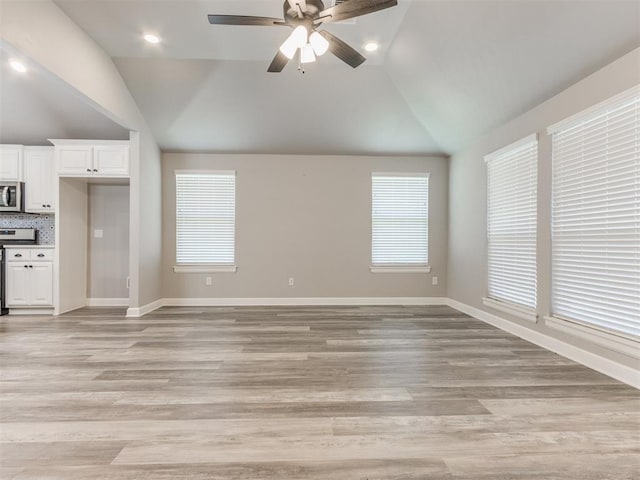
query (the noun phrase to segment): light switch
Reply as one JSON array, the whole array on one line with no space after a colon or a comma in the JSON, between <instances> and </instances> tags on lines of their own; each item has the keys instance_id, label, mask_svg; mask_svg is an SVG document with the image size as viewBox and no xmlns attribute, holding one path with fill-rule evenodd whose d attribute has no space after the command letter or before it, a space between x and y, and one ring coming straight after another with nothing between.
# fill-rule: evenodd
<instances>
[{"instance_id":1,"label":"light switch","mask_svg":"<svg viewBox=\"0 0 640 480\"><path fill-rule=\"evenodd\" d=\"M94 229L94 238L103 238L103 230L101 229Z\"/></svg>"}]
</instances>

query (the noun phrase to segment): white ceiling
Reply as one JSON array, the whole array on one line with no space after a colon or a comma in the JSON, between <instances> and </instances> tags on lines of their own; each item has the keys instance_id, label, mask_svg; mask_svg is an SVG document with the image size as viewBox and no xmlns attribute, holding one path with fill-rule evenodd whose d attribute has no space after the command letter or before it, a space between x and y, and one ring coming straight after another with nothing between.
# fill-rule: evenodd
<instances>
[{"instance_id":1,"label":"white ceiling","mask_svg":"<svg viewBox=\"0 0 640 480\"><path fill-rule=\"evenodd\" d=\"M509 120L640 45L640 1L523 0L472 1L399 0L399 6L356 19L356 24L325 25L326 29L362 52L365 41L378 40L382 51L366 55L369 60L355 71L327 53L302 76L291 63L281 74L266 74L266 68L289 31L286 27L252 27L210 26L205 15L211 13L282 17L282 0L55 0L67 14L105 48L114 60L163 149L218 152L394 154L452 153L495 126ZM154 48L140 39L144 31L161 35L163 42Z\"/></svg>"},{"instance_id":2,"label":"white ceiling","mask_svg":"<svg viewBox=\"0 0 640 480\"><path fill-rule=\"evenodd\" d=\"M25 74L16 73L8 64L10 55L0 48L0 143L7 144L38 145L50 145L47 138L104 139L129 139L129 132L95 110L84 101L65 84L51 75L31 66Z\"/></svg>"}]
</instances>

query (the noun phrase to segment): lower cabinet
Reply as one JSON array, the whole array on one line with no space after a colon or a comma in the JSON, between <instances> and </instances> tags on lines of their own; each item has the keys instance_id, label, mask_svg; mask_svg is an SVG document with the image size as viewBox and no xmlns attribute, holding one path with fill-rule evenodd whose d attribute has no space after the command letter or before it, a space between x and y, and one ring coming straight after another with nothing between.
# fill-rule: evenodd
<instances>
[{"instance_id":1,"label":"lower cabinet","mask_svg":"<svg viewBox=\"0 0 640 480\"><path fill-rule=\"evenodd\" d=\"M38 250L25 250L22 252L29 252L29 258L23 259L16 261L9 260L6 264L6 306L10 308L13 307L49 307L53 306L53 262L37 260Z\"/></svg>"}]
</instances>

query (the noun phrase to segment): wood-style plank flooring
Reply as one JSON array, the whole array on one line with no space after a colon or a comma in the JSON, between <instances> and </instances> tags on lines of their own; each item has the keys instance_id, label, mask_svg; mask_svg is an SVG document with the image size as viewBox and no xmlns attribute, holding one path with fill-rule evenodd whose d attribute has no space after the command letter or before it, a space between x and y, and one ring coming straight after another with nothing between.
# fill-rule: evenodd
<instances>
[{"instance_id":1,"label":"wood-style plank flooring","mask_svg":"<svg viewBox=\"0 0 640 480\"><path fill-rule=\"evenodd\" d=\"M107 479L111 480L176 479L256 480L261 479L367 480L382 479L536 479L640 479L640 400L637 390L446 307L246 308L164 308L140 319L126 319L120 309L83 309L61 317L1 317L0 322L0 476L4 479Z\"/></svg>"}]
</instances>

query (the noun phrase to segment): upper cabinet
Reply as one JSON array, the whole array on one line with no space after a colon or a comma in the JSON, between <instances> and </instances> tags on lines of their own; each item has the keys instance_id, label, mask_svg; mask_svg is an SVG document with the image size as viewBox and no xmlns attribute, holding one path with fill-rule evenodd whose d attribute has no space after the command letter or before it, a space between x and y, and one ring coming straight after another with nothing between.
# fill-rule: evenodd
<instances>
[{"instance_id":1,"label":"upper cabinet","mask_svg":"<svg viewBox=\"0 0 640 480\"><path fill-rule=\"evenodd\" d=\"M55 174L54 147L24 147L23 152L23 164L25 187L25 209L27 212L42 213L53 213L55 209L54 184L56 178Z\"/></svg>"},{"instance_id":2,"label":"upper cabinet","mask_svg":"<svg viewBox=\"0 0 640 480\"><path fill-rule=\"evenodd\" d=\"M22 181L22 157L23 147L20 145L0 145L0 181L17 182Z\"/></svg>"},{"instance_id":3,"label":"upper cabinet","mask_svg":"<svg viewBox=\"0 0 640 480\"><path fill-rule=\"evenodd\" d=\"M106 141L50 140L55 146L55 153L58 176L97 177L129 177L129 142L123 141Z\"/></svg>"}]
</instances>

